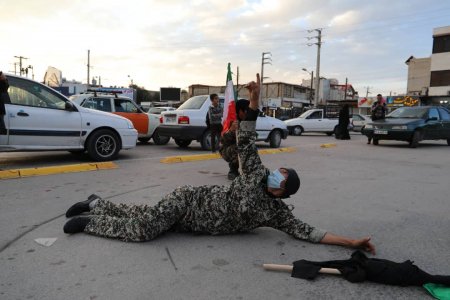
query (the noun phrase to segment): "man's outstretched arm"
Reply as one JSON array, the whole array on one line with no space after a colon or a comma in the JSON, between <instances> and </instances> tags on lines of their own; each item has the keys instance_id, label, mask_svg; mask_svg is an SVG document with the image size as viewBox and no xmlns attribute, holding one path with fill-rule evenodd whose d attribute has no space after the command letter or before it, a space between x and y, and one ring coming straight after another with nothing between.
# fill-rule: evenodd
<instances>
[{"instance_id":1,"label":"man's outstretched arm","mask_svg":"<svg viewBox=\"0 0 450 300\"><path fill-rule=\"evenodd\" d=\"M367 237L359 239L354 239L342 236L337 235L327 232L320 242L320 243L325 244L344 246L352 248L362 249L362 250L375 254L375 246L370 242L371 238Z\"/></svg>"},{"instance_id":2,"label":"man's outstretched arm","mask_svg":"<svg viewBox=\"0 0 450 300\"><path fill-rule=\"evenodd\" d=\"M370 237L368 237L357 239L336 235L321 229L313 227L308 224L303 222L295 217L287 207L283 209L280 209L274 218L265 224L265 225L285 232L295 238L309 241L315 243L344 246L351 248L360 249L375 254L375 247L370 241Z\"/></svg>"}]
</instances>

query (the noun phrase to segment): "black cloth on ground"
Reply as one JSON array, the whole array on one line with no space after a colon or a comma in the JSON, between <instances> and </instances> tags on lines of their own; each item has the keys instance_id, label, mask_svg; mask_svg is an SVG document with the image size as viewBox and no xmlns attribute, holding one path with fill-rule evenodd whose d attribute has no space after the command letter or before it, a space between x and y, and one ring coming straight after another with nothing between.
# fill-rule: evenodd
<instances>
[{"instance_id":1,"label":"black cloth on ground","mask_svg":"<svg viewBox=\"0 0 450 300\"><path fill-rule=\"evenodd\" d=\"M312 280L318 275L321 268L334 268L339 270L344 278L353 283L367 280L383 284L405 286L413 285L418 286L428 283L435 283L450 286L450 276L435 275L431 275L420 269L409 260L402 263L398 263L384 259L368 258L365 254L360 251L355 251L348 260L336 260L332 261L316 262L304 260L294 261L293 266L292 277Z\"/></svg>"}]
</instances>

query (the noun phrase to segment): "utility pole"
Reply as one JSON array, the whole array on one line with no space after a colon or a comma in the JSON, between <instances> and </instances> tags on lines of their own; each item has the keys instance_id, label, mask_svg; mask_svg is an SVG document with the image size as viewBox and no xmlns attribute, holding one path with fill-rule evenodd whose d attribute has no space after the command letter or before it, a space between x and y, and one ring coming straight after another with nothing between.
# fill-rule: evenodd
<instances>
[{"instance_id":1,"label":"utility pole","mask_svg":"<svg viewBox=\"0 0 450 300\"><path fill-rule=\"evenodd\" d=\"M89 89L90 81L90 50L86 50L88 51L87 62L87 89Z\"/></svg>"},{"instance_id":2,"label":"utility pole","mask_svg":"<svg viewBox=\"0 0 450 300\"><path fill-rule=\"evenodd\" d=\"M366 99L368 96L368 94L372 93L370 92L370 88L368 85L366 88Z\"/></svg>"},{"instance_id":3,"label":"utility pole","mask_svg":"<svg viewBox=\"0 0 450 300\"><path fill-rule=\"evenodd\" d=\"M239 66L237 66L236 84L235 95L235 101L237 101L239 97Z\"/></svg>"},{"instance_id":4,"label":"utility pole","mask_svg":"<svg viewBox=\"0 0 450 300\"><path fill-rule=\"evenodd\" d=\"M14 56L14 57L19 59L19 72L20 76L22 76L22 72L24 72L24 69L22 67L22 60L24 60L28 59L28 58L21 56Z\"/></svg>"},{"instance_id":5,"label":"utility pole","mask_svg":"<svg viewBox=\"0 0 450 300\"><path fill-rule=\"evenodd\" d=\"M315 97L315 101L314 106L317 107L318 105L319 96L320 76L320 55L321 45L322 43L321 38L322 28L316 28L318 29L308 30L309 33L315 31L319 34L316 36L306 38L309 40L313 39L317 39L317 43L308 43L308 46L317 45L317 53L316 74L316 84Z\"/></svg>"},{"instance_id":6,"label":"utility pole","mask_svg":"<svg viewBox=\"0 0 450 300\"><path fill-rule=\"evenodd\" d=\"M13 73L14 71L14 75L17 75L17 64L19 63L15 62L13 64L14 66L14 70L13 71L11 70L8 72Z\"/></svg>"},{"instance_id":7,"label":"utility pole","mask_svg":"<svg viewBox=\"0 0 450 300\"><path fill-rule=\"evenodd\" d=\"M344 101L348 100L347 99L347 92L348 78L346 78L345 87Z\"/></svg>"},{"instance_id":8,"label":"utility pole","mask_svg":"<svg viewBox=\"0 0 450 300\"><path fill-rule=\"evenodd\" d=\"M302 68L302 70L310 74L311 76L310 86L309 105L311 108L313 97L313 85L314 73L313 71L309 72L306 68Z\"/></svg>"},{"instance_id":9,"label":"utility pole","mask_svg":"<svg viewBox=\"0 0 450 300\"><path fill-rule=\"evenodd\" d=\"M264 77L264 65L267 64L273 64L271 63L272 59L271 56L272 56L271 52L263 52L262 55L261 68L260 81L261 81L259 97L259 107L262 108L262 102L263 84L264 79L270 77Z\"/></svg>"}]
</instances>

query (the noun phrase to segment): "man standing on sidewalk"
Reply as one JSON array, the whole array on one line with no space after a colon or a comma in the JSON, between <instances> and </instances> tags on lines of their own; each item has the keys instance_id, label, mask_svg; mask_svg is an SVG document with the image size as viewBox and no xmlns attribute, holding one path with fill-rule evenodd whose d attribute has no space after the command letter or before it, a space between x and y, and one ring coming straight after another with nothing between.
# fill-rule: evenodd
<instances>
[{"instance_id":1,"label":"man standing on sidewalk","mask_svg":"<svg viewBox=\"0 0 450 300\"><path fill-rule=\"evenodd\" d=\"M219 98L217 94L211 94L210 97L211 105L208 110L207 116L206 117L206 121L207 125L210 130L211 134L211 149L213 153L215 153L217 144L216 141L219 141L221 135L222 129L222 124L223 108L220 107L219 102Z\"/></svg>"}]
</instances>

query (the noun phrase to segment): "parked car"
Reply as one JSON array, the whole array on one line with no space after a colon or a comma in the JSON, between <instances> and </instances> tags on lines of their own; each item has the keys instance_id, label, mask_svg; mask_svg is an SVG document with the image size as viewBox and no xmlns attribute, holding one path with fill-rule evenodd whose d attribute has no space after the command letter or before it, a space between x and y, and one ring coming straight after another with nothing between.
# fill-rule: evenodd
<instances>
[{"instance_id":1,"label":"parked car","mask_svg":"<svg viewBox=\"0 0 450 300\"><path fill-rule=\"evenodd\" d=\"M409 143L410 147L416 148L421 140L438 140L445 139L450 147L450 111L444 107L424 106L421 107L402 107L397 109L386 116L386 119L382 120L373 121L367 124L363 130L363 134L373 138L373 144L378 145L380 140L394 140L405 141Z\"/></svg>"},{"instance_id":2,"label":"parked car","mask_svg":"<svg viewBox=\"0 0 450 300\"><path fill-rule=\"evenodd\" d=\"M162 112L161 117L162 123L159 128L160 135L166 136L174 138L176 144L180 147L186 147L190 145L193 140L200 142L203 150L211 150L211 144L210 131L207 127L205 122L208 108L211 104L208 95L196 96L189 99L181 105L177 110ZM283 122L275 118L266 116L262 112L257 120L256 129L258 135L257 140L262 141L269 142L272 148L280 148L281 140L287 138L288 132L286 126ZM221 106L223 107L224 96L219 96Z\"/></svg>"},{"instance_id":3,"label":"parked car","mask_svg":"<svg viewBox=\"0 0 450 300\"><path fill-rule=\"evenodd\" d=\"M152 138L155 144L162 145L169 143L170 138L166 137L160 136L157 129L160 124L160 119L158 115L145 112L142 108L131 99L127 97L119 96L115 93L89 93L74 95L70 97L70 100L84 107L112 113L126 118L131 121L138 132L138 140L143 143L147 143Z\"/></svg>"},{"instance_id":4,"label":"parked car","mask_svg":"<svg viewBox=\"0 0 450 300\"><path fill-rule=\"evenodd\" d=\"M108 113L84 108L80 106L54 90L38 82L21 77L8 75L9 86L9 94L12 102L5 105L6 110L5 121L7 130L5 134L0 135L0 151L31 151L66 150L77 153L86 151L91 158L96 161L114 160L121 149L130 149L136 147L137 132L131 121L125 118Z\"/></svg>"},{"instance_id":5,"label":"parked car","mask_svg":"<svg viewBox=\"0 0 450 300\"><path fill-rule=\"evenodd\" d=\"M360 114L353 114L351 118L351 123L353 127L352 130L357 132L361 132L365 125L370 122L372 121L370 117L371 116L368 116Z\"/></svg>"},{"instance_id":6,"label":"parked car","mask_svg":"<svg viewBox=\"0 0 450 300\"><path fill-rule=\"evenodd\" d=\"M163 112L166 111L171 111L176 109L172 107L152 107L150 108L149 108L147 112L150 114L154 114L159 115Z\"/></svg>"},{"instance_id":7,"label":"parked car","mask_svg":"<svg viewBox=\"0 0 450 300\"><path fill-rule=\"evenodd\" d=\"M290 134L298 136L305 132L322 132L331 135L336 132L336 129L339 122L337 118L328 118L325 114L324 109L310 109L302 114L298 117L284 121L288 129Z\"/></svg>"}]
</instances>

